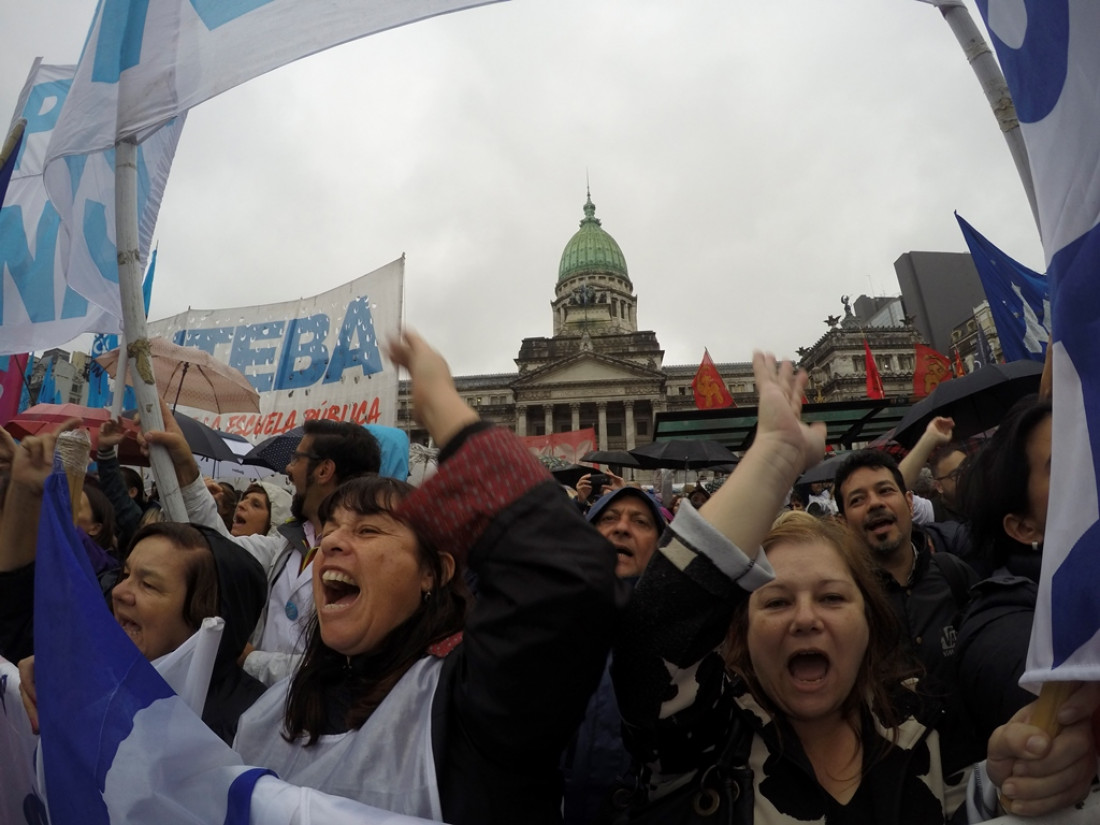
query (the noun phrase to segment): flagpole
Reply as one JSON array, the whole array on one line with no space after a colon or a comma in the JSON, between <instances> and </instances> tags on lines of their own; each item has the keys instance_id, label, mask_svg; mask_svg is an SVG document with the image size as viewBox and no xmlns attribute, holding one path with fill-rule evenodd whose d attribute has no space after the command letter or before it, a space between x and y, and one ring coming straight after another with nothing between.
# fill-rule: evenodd
<instances>
[{"instance_id":1,"label":"flagpole","mask_svg":"<svg viewBox=\"0 0 1100 825\"><path fill-rule=\"evenodd\" d=\"M129 139L116 143L116 244L118 253L120 298L123 314L123 326L129 370L137 401L142 431L162 430L164 425L151 362L142 288L142 274L140 265L137 196L137 144ZM185 523L188 519L172 461L166 449L157 445L150 445L150 462L162 505L170 520Z\"/></svg>"},{"instance_id":2,"label":"flagpole","mask_svg":"<svg viewBox=\"0 0 1100 825\"><path fill-rule=\"evenodd\" d=\"M974 22L968 10L960 0L927 0L937 7L953 32L974 72L991 107L1003 134L1025 191L1037 228L1041 229L1036 197L1029 159L1014 104L1005 78L987 42Z\"/></svg>"}]
</instances>

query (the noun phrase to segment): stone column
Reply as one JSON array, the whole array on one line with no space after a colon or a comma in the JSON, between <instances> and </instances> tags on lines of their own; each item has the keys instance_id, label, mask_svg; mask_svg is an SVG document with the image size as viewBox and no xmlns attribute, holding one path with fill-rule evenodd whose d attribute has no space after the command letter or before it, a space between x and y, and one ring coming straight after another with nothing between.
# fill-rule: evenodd
<instances>
[{"instance_id":1,"label":"stone column","mask_svg":"<svg viewBox=\"0 0 1100 825\"><path fill-rule=\"evenodd\" d=\"M636 444L636 429L634 417L634 400L626 400L623 402L625 411L625 424L626 446L627 450L635 449Z\"/></svg>"},{"instance_id":2,"label":"stone column","mask_svg":"<svg viewBox=\"0 0 1100 825\"><path fill-rule=\"evenodd\" d=\"M571 430L576 431L580 429L580 403L570 403L571 421Z\"/></svg>"},{"instance_id":3,"label":"stone column","mask_svg":"<svg viewBox=\"0 0 1100 825\"><path fill-rule=\"evenodd\" d=\"M554 427L553 404L543 404L544 415L545 435L551 435L554 431Z\"/></svg>"},{"instance_id":4,"label":"stone column","mask_svg":"<svg viewBox=\"0 0 1100 825\"><path fill-rule=\"evenodd\" d=\"M598 422L598 430L597 430L599 449L604 450L608 449L607 432L607 401L597 401Z\"/></svg>"},{"instance_id":5,"label":"stone column","mask_svg":"<svg viewBox=\"0 0 1100 825\"><path fill-rule=\"evenodd\" d=\"M527 433L527 409L526 405L516 405L516 435L522 437L526 437Z\"/></svg>"}]
</instances>

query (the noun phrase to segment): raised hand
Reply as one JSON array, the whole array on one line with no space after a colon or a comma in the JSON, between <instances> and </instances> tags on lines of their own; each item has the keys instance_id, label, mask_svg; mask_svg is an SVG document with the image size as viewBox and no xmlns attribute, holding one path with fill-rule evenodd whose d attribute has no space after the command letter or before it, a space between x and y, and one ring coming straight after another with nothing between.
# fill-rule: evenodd
<instances>
[{"instance_id":1,"label":"raised hand","mask_svg":"<svg viewBox=\"0 0 1100 825\"><path fill-rule=\"evenodd\" d=\"M791 361L777 362L772 354L755 351L753 361L754 376L759 400L757 431L754 444L764 441L777 459L790 462L793 473L791 483L803 472L818 463L824 456L826 431L825 424L806 425L800 419L803 396L808 377L804 370L795 370Z\"/></svg>"},{"instance_id":2,"label":"raised hand","mask_svg":"<svg viewBox=\"0 0 1100 825\"><path fill-rule=\"evenodd\" d=\"M139 435L139 441L144 446L150 444L158 444L167 450L174 466L180 487L186 486L199 477L199 467L179 425L162 398L160 404L164 427L162 431L151 430Z\"/></svg>"},{"instance_id":3,"label":"raised hand","mask_svg":"<svg viewBox=\"0 0 1100 825\"><path fill-rule=\"evenodd\" d=\"M107 453L117 446L125 437L125 430L120 419L111 419L100 425L98 440L98 450Z\"/></svg>"},{"instance_id":4,"label":"raised hand","mask_svg":"<svg viewBox=\"0 0 1100 825\"><path fill-rule=\"evenodd\" d=\"M11 484L19 486L31 493L41 497L46 480L52 471L54 452L58 436L62 433L78 428L81 424L80 418L71 418L57 427L23 439L18 446L14 445L10 434L3 430L4 450L11 453Z\"/></svg>"},{"instance_id":5,"label":"raised hand","mask_svg":"<svg viewBox=\"0 0 1100 825\"><path fill-rule=\"evenodd\" d=\"M466 426L480 419L478 414L464 402L457 392L449 369L442 355L430 347L425 340L407 328L395 339L388 341L387 354L396 365L405 367L409 371L412 384L412 396L415 417L427 430L437 445L441 447Z\"/></svg>"}]
</instances>

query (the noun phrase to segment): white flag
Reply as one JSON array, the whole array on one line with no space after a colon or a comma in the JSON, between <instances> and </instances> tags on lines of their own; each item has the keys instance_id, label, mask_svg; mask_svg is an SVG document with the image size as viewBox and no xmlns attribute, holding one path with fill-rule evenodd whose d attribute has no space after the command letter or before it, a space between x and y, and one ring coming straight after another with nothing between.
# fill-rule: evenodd
<instances>
[{"instance_id":1,"label":"white flag","mask_svg":"<svg viewBox=\"0 0 1100 825\"><path fill-rule=\"evenodd\" d=\"M57 163L64 185L50 198L42 179L47 148L70 93L75 67L43 64L36 59L17 105L14 119L27 118L27 129L0 215L0 355L62 345L83 332L120 332L117 257L114 240L115 181L113 149ZM144 262L148 255L161 199L183 122L181 117L138 149L140 258ZM74 228L68 233L62 227L62 222Z\"/></svg>"},{"instance_id":2,"label":"white flag","mask_svg":"<svg viewBox=\"0 0 1100 825\"><path fill-rule=\"evenodd\" d=\"M979 3L1015 103L1034 178L1042 239L1051 283L1054 374L1053 435L1049 496L1039 593L1024 683L1033 684L1050 680L1100 680L1100 603L1095 586L1100 579L1100 365L1095 354L1100 322L1100 136L1100 53L1095 44L1100 31L1100 4L1092 0L1061 0L1038 3Z\"/></svg>"}]
</instances>

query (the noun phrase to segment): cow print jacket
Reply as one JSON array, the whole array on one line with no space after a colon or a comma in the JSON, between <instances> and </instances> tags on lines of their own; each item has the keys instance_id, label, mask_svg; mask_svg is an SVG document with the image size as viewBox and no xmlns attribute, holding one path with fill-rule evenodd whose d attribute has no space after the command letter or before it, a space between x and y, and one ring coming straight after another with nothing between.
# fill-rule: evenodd
<instances>
[{"instance_id":1,"label":"cow print jacket","mask_svg":"<svg viewBox=\"0 0 1100 825\"><path fill-rule=\"evenodd\" d=\"M792 728L781 718L773 718L755 702L742 682L729 678L720 652L736 603L772 577L771 569L762 553L751 560L685 504L664 536L631 601L614 651L612 673L624 722L624 738L631 751L644 788L654 800L688 783L720 754L738 717L753 736L750 754L754 788L754 822L758 825L817 822L835 825L851 822L920 824L965 821L966 769L947 777L941 757L941 738L935 726L941 712L938 705L900 685L895 693L902 719L896 744L886 749L890 734L867 709L863 712L864 772L859 792L843 807L821 788Z\"/></svg>"}]
</instances>

